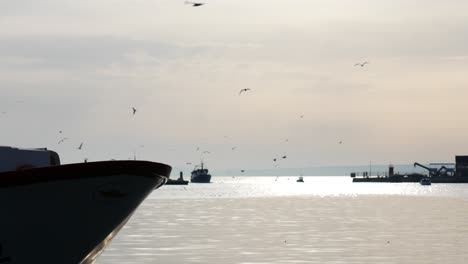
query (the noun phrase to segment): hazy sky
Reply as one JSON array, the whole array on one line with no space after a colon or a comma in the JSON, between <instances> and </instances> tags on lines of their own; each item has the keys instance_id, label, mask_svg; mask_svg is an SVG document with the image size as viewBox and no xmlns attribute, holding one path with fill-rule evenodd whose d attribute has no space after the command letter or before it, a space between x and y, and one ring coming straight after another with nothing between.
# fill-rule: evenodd
<instances>
[{"instance_id":1,"label":"hazy sky","mask_svg":"<svg viewBox=\"0 0 468 264\"><path fill-rule=\"evenodd\" d=\"M176 166L199 162L204 150L212 152L202 156L211 168L272 168L272 158L288 155L278 166L285 167L367 164L371 159L374 163L451 162L456 154L468 154L468 8L468 1L402 0L298 0L284 1L248 0L206 0L206 5L195 8L175 0L24 0L0 1L0 144L23 147L47 147L60 153L63 162L80 162L86 157L90 160L127 159L135 154L140 159L163 162ZM365 67L353 67L355 62L370 61ZM238 91L244 88L253 89L239 96ZM61 144L56 144L63 136L69 139ZM132 107L138 108L136 115L132 116ZM84 141L83 150L75 149Z\"/></svg>"}]
</instances>

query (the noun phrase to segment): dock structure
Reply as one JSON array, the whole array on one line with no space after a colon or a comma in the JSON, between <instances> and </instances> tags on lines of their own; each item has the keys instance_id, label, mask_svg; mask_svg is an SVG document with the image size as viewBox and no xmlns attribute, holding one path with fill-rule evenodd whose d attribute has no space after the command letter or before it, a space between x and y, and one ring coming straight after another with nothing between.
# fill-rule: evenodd
<instances>
[{"instance_id":1,"label":"dock structure","mask_svg":"<svg viewBox=\"0 0 468 264\"><path fill-rule=\"evenodd\" d=\"M430 166L436 166L434 167L429 167L416 162L414 164L415 167L420 167L428 171L428 174L414 173L404 173L402 174L394 172L394 166L390 164L388 171L382 173L376 172L376 175L374 176L367 172L357 173L359 172L352 172L350 176L353 178L353 182L386 182L390 183L407 182L419 182L424 178L430 178L432 183L468 183L468 156L455 156L455 163L431 163ZM453 169L452 166L456 166Z\"/></svg>"}]
</instances>

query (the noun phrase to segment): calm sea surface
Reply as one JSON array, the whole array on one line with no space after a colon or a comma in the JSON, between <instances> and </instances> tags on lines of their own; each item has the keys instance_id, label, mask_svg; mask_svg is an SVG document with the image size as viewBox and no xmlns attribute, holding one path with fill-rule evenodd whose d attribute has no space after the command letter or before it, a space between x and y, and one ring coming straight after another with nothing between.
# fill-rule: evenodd
<instances>
[{"instance_id":1,"label":"calm sea surface","mask_svg":"<svg viewBox=\"0 0 468 264\"><path fill-rule=\"evenodd\" d=\"M210 184L191 184L184 186L165 186L155 191L141 206L104 252L97 260L97 264L126 263L344 263L468 263L468 184L434 184L426 187L415 183L352 183L350 177L304 177L305 183L297 183L295 177L213 177Z\"/></svg>"}]
</instances>

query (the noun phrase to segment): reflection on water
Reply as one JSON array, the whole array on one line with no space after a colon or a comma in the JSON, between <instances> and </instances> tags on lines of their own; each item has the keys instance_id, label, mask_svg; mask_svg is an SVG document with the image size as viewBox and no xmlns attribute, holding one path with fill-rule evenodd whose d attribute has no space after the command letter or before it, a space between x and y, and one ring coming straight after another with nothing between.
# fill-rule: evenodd
<instances>
[{"instance_id":1,"label":"reflection on water","mask_svg":"<svg viewBox=\"0 0 468 264\"><path fill-rule=\"evenodd\" d=\"M418 183L352 183L351 177L304 177L304 183L296 183L297 177L213 177L213 183L207 184L190 184L187 186L165 186L152 194L151 198L164 199L211 198L215 197L222 198L268 197L285 196L345 196L368 195L400 195L450 197L468 198L468 184L435 184L428 186L422 186Z\"/></svg>"},{"instance_id":2,"label":"reflection on water","mask_svg":"<svg viewBox=\"0 0 468 264\"><path fill-rule=\"evenodd\" d=\"M294 178L280 177L275 183L275 177L240 178L216 177L212 184L190 184L186 186L166 186L155 191L141 206L132 218L99 259L97 264L124 263L342 263L464 263L468 256L468 212L468 184L435 184L426 187L415 183L390 184L386 183L351 183L349 177L305 177L305 183L296 183Z\"/></svg>"}]
</instances>

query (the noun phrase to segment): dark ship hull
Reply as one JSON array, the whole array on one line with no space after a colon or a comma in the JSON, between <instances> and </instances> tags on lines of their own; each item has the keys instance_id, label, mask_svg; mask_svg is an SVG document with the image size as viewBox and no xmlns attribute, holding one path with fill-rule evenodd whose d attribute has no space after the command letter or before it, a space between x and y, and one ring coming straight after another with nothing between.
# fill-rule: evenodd
<instances>
[{"instance_id":1,"label":"dark ship hull","mask_svg":"<svg viewBox=\"0 0 468 264\"><path fill-rule=\"evenodd\" d=\"M211 177L211 175L209 174L200 174L196 175L192 175L191 180L192 183L210 183Z\"/></svg>"},{"instance_id":2,"label":"dark ship hull","mask_svg":"<svg viewBox=\"0 0 468 264\"><path fill-rule=\"evenodd\" d=\"M169 166L157 163L140 161L107 161L64 165L0 173L0 206L2 213L0 220L0 263L47 263L51 264L72 263L93 263L97 256L124 225L139 205L152 191L165 183L171 170Z\"/></svg>"}]
</instances>

